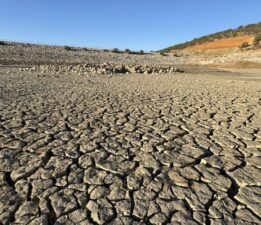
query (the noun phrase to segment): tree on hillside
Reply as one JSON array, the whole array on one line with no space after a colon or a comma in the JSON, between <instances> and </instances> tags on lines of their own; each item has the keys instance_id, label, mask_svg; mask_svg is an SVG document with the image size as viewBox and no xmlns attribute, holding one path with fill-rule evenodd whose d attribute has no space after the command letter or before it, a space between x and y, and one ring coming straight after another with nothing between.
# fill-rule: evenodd
<instances>
[{"instance_id":1,"label":"tree on hillside","mask_svg":"<svg viewBox=\"0 0 261 225\"><path fill-rule=\"evenodd\" d=\"M255 46L259 45L259 44L261 40L261 33L260 33L256 35L254 41L253 42L254 47Z\"/></svg>"}]
</instances>

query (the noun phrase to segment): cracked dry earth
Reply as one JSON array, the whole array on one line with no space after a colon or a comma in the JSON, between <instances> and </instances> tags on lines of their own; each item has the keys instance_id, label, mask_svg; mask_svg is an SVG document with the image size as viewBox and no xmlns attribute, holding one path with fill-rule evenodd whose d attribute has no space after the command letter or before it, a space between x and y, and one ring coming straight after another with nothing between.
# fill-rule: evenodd
<instances>
[{"instance_id":1,"label":"cracked dry earth","mask_svg":"<svg viewBox=\"0 0 261 225\"><path fill-rule=\"evenodd\" d=\"M183 224L194 225L199 224L214 225L223 224L236 225L261 224L260 210L261 198L260 178L261 152L261 80L249 80L190 74L160 75L121 75L109 76L55 75L24 72L6 74L4 70L0 72L1 93L0 108L0 224L54 224L58 225L67 224L113 224L117 225L146 224Z\"/></svg>"}]
</instances>

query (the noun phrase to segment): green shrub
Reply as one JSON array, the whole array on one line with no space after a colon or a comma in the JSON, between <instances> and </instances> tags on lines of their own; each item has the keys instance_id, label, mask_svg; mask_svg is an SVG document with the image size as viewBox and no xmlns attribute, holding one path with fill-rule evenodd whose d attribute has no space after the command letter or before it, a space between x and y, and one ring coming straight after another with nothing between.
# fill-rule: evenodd
<instances>
[{"instance_id":1,"label":"green shrub","mask_svg":"<svg viewBox=\"0 0 261 225\"><path fill-rule=\"evenodd\" d=\"M261 33L260 33L256 35L254 41L253 42L254 47L255 46L259 44L261 40Z\"/></svg>"},{"instance_id":2,"label":"green shrub","mask_svg":"<svg viewBox=\"0 0 261 225\"><path fill-rule=\"evenodd\" d=\"M160 55L162 56L166 56L168 55L163 52L160 52Z\"/></svg>"},{"instance_id":3,"label":"green shrub","mask_svg":"<svg viewBox=\"0 0 261 225\"><path fill-rule=\"evenodd\" d=\"M134 51L130 51L129 54L138 55L140 54L140 52Z\"/></svg>"},{"instance_id":4,"label":"green shrub","mask_svg":"<svg viewBox=\"0 0 261 225\"><path fill-rule=\"evenodd\" d=\"M111 51L114 53L120 53L120 50L117 48L115 48Z\"/></svg>"},{"instance_id":5,"label":"green shrub","mask_svg":"<svg viewBox=\"0 0 261 225\"><path fill-rule=\"evenodd\" d=\"M125 49L126 54L127 53L131 53L130 49Z\"/></svg>"},{"instance_id":6,"label":"green shrub","mask_svg":"<svg viewBox=\"0 0 261 225\"><path fill-rule=\"evenodd\" d=\"M0 45L5 45L7 44L3 41L0 41Z\"/></svg>"},{"instance_id":7,"label":"green shrub","mask_svg":"<svg viewBox=\"0 0 261 225\"><path fill-rule=\"evenodd\" d=\"M71 51L72 49L72 48L68 46L64 46L64 49L67 51Z\"/></svg>"},{"instance_id":8,"label":"green shrub","mask_svg":"<svg viewBox=\"0 0 261 225\"><path fill-rule=\"evenodd\" d=\"M241 50L242 49L246 48L250 46L248 42L243 42L240 46Z\"/></svg>"},{"instance_id":9,"label":"green shrub","mask_svg":"<svg viewBox=\"0 0 261 225\"><path fill-rule=\"evenodd\" d=\"M148 53L146 53L142 50L138 51L132 51L128 52L129 54L138 55L144 55Z\"/></svg>"}]
</instances>

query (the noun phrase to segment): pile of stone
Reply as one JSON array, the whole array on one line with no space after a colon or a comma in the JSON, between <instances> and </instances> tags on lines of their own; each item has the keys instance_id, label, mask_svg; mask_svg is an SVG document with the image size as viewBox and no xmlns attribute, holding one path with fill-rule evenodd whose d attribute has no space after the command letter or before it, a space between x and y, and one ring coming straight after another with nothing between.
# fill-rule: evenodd
<instances>
[{"instance_id":1,"label":"pile of stone","mask_svg":"<svg viewBox=\"0 0 261 225\"><path fill-rule=\"evenodd\" d=\"M137 65L135 66L130 68L130 71L134 73L147 74L163 74L179 72L183 72L182 70L176 67L170 66L151 66L141 65Z\"/></svg>"},{"instance_id":2,"label":"pile of stone","mask_svg":"<svg viewBox=\"0 0 261 225\"><path fill-rule=\"evenodd\" d=\"M117 65L106 63L102 64L99 64L95 65L91 64L71 65L41 65L29 68L21 68L20 71L24 71L48 73L60 73L58 74L65 73L89 74L126 74L130 73L145 74L164 74L180 72L185 72L180 69L176 67L172 66L159 66L137 65L122 65L124 64Z\"/></svg>"}]
</instances>

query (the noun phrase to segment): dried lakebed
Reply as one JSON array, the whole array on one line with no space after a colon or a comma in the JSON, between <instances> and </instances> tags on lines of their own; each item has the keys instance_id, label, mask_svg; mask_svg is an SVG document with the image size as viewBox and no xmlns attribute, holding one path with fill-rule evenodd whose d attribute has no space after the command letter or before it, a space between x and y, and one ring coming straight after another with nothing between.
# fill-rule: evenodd
<instances>
[{"instance_id":1,"label":"dried lakebed","mask_svg":"<svg viewBox=\"0 0 261 225\"><path fill-rule=\"evenodd\" d=\"M261 80L230 77L188 74L162 75L141 75L85 76L74 74L63 75L34 72L6 73L6 69L1 68L0 74L0 224L82 224L185 224L194 225L199 224L214 225L223 224L240 225L261 224L261 190L260 186L261 146Z\"/></svg>"}]
</instances>

